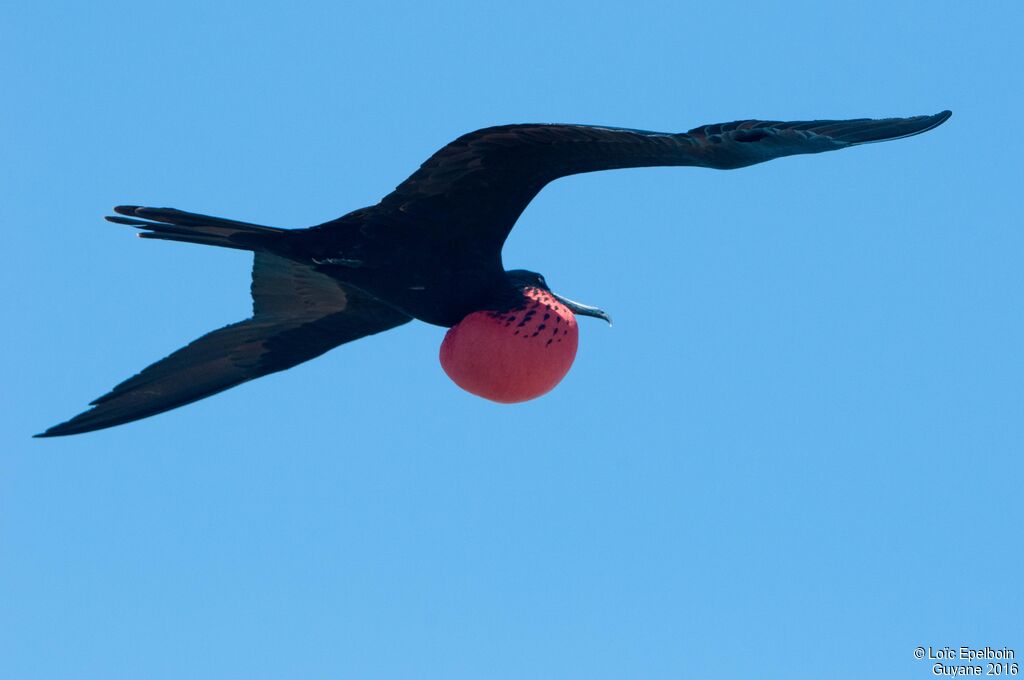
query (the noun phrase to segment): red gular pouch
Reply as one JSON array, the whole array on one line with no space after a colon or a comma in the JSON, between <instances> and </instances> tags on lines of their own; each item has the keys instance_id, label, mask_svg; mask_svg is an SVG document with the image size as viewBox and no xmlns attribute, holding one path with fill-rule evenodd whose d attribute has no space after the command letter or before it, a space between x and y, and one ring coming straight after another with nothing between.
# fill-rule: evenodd
<instances>
[{"instance_id":1,"label":"red gular pouch","mask_svg":"<svg viewBox=\"0 0 1024 680\"><path fill-rule=\"evenodd\" d=\"M578 345L578 329L575 315L549 292L538 288L526 287L523 291L524 298L522 306L506 311L479 311L470 314L448 331L440 348L440 362L447 375L460 387L473 394L501 403L517 403L537 398L552 390L567 374L574 360Z\"/></svg>"}]
</instances>

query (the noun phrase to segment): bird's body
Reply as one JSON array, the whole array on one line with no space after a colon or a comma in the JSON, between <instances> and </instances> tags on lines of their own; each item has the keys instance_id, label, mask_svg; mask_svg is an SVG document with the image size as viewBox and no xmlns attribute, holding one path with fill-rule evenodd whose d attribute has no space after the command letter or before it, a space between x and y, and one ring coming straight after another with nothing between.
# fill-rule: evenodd
<instances>
[{"instance_id":1,"label":"bird's body","mask_svg":"<svg viewBox=\"0 0 1024 680\"><path fill-rule=\"evenodd\" d=\"M568 371L576 351L577 331L573 313L609 319L601 310L555 296L539 274L523 270L505 271L501 256L502 244L523 210L546 184L562 176L617 168L686 165L730 170L788 155L815 153L918 134L944 123L949 111L931 116L870 120L776 122L755 120L705 126L680 135L595 126L528 124L488 128L464 135L441 149L381 202L309 229L285 230L169 209L121 205L109 220L142 229L141 237L242 249L255 252L252 283L253 317L206 335L151 366L92 403L93 408L39 436L58 436L102 429L172 409L250 380L307 361L338 345L401 325L413 319L451 328L441 349L442 364L453 380L475 394L501 402L522 401L550 391Z\"/></svg>"},{"instance_id":2,"label":"bird's body","mask_svg":"<svg viewBox=\"0 0 1024 680\"><path fill-rule=\"evenodd\" d=\"M473 311L481 309L491 300L516 299L516 293L499 261L493 262L414 236L394 239L387 230L381 238L376 232L363 233L360 219L347 216L338 220L306 230L293 231L294 243L290 245L291 256L311 260L319 271L355 286L403 311L410 317L435 325L451 327Z\"/></svg>"}]
</instances>

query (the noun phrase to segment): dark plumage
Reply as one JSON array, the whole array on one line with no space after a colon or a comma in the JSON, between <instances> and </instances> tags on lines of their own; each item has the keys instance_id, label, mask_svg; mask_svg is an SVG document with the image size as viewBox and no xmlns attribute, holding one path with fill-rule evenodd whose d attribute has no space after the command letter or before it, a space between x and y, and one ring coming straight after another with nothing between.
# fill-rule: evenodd
<instances>
[{"instance_id":1,"label":"dark plumage","mask_svg":"<svg viewBox=\"0 0 1024 680\"><path fill-rule=\"evenodd\" d=\"M163 208L119 206L108 220L142 229L141 237L251 250L255 253L252 281L253 317L206 335L151 366L93 402L90 410L37 436L77 434L129 422L184 405L252 379L305 362L338 345L401 325L414 318L449 328L476 311L507 311L522 305L526 288L548 290L541 276L526 271L505 272L501 257L503 243L522 211L546 184L566 175L610 169L649 166L697 166L720 169L738 168L789 155L816 153L919 134L943 123L951 114L947 111L935 115L905 118L794 122L746 121L709 125L678 134L593 126L532 124L493 127L463 135L438 151L381 202L308 229L286 230ZM578 315L605 316L600 310L559 299Z\"/></svg>"}]
</instances>

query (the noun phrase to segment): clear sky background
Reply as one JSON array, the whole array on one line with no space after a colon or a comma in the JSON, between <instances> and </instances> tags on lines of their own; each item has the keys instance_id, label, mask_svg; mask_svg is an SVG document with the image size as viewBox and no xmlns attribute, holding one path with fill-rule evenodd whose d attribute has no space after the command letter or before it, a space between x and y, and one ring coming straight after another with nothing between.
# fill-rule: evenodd
<instances>
[{"instance_id":1,"label":"clear sky background","mask_svg":"<svg viewBox=\"0 0 1024 680\"><path fill-rule=\"evenodd\" d=\"M1008 645L1024 656L1020 485L1024 439L1024 237L1020 122L1024 3L998 3L643 3L101 3L7 3L0 12L0 222L4 233L0 494L0 678L467 678L931 677L929 664L912 658L917 645ZM210 329L247 317L250 256L239 252L135 239L129 229L101 221L116 203L168 206L285 227L306 227L379 200L437 148L472 128L512 122L581 122L670 131L741 118L796 119L931 114L949 107L955 116L934 132L910 139L725 172L688 168L621 171L565 178L548 187L524 214L506 247L505 264L542 271L556 291L610 311L616 326L584 319L576 365L553 394L508 407L472 397L447 380L436 359L444 330L417 322L165 415L111 430L63 439L33 441L29 436L75 414L117 382Z\"/></svg>"}]
</instances>

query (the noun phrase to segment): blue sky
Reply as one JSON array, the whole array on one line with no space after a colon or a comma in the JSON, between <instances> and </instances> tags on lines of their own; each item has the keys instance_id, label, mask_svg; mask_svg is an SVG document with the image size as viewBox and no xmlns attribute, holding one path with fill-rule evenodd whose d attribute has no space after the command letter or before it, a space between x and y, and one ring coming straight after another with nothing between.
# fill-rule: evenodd
<instances>
[{"instance_id":1,"label":"blue sky","mask_svg":"<svg viewBox=\"0 0 1024 680\"><path fill-rule=\"evenodd\" d=\"M0 272L6 325L0 434L0 676L12 678L433 678L930 677L929 663L913 660L915 646L1008 645L1024 655L1020 486L1024 435L1024 231L1020 217L1021 3L860 3L840 11L825 2L775 5L531 3L508 5L400 3L114 3L10 3L0 11L3 100L0 115L0 208L6 255ZM543 271L554 290L610 311L616 326L583 319L577 364L556 391L535 402L505 407L472 397L447 380L436 359L444 329L414 323L177 411L116 429L58 440L30 440L144 366L209 330L248 316L249 257L243 253L138 239L101 219L116 203L163 205L286 227L305 227L378 200L437 148L467 130L509 122L581 122L670 131L741 118L796 119L925 114L947 108L955 117L921 137L723 173L690 168L621 171L568 178L549 186L524 214L505 249L506 265Z\"/></svg>"}]
</instances>

